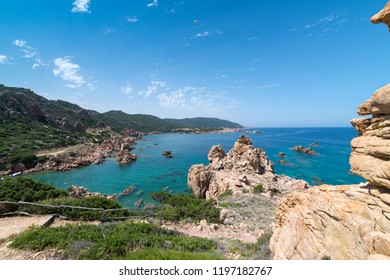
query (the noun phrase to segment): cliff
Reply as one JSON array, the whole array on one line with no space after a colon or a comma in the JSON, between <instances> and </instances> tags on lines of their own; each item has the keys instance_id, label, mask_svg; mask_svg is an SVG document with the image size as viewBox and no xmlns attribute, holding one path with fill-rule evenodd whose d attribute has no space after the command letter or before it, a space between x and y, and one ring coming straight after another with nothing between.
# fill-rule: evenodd
<instances>
[{"instance_id":1,"label":"cliff","mask_svg":"<svg viewBox=\"0 0 390 280\"><path fill-rule=\"evenodd\" d=\"M358 108L358 115L373 115L369 118L352 120L352 124L360 135L351 141L352 151L350 158L351 171L367 180L367 183L359 185L331 186L326 185L311 188L304 192L291 194L281 201L278 209L276 222L273 229L273 235L270 241L270 247L274 259L321 259L325 257L333 259L390 259L390 115L390 84L375 92L373 96ZM390 24L390 1L384 9L372 18L372 22Z\"/></svg>"}]
</instances>

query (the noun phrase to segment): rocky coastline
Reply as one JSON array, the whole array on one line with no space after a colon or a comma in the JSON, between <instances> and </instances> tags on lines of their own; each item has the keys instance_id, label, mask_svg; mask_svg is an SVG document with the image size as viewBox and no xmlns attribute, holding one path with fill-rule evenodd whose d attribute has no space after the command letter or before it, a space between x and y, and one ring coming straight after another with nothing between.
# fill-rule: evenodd
<instances>
[{"instance_id":1,"label":"rocky coastline","mask_svg":"<svg viewBox=\"0 0 390 280\"><path fill-rule=\"evenodd\" d=\"M102 164L107 157L116 157L118 163L122 165L131 163L137 159L136 155L130 153L139 140L143 139L143 134L138 132L137 136L113 136L105 140L100 144L93 143L81 144L74 147L66 148L55 151L50 151L36 154L45 159L32 168L28 168L21 163L14 165L10 164L8 170L2 171L0 172L0 176L11 175L17 172L21 172L24 174L39 172L56 171L64 171L94 164Z\"/></svg>"}]
</instances>

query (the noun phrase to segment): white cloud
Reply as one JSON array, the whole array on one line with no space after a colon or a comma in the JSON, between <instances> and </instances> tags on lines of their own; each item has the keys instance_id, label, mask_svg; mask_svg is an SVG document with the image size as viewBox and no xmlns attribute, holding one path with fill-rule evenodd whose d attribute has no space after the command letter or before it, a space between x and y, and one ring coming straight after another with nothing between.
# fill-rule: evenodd
<instances>
[{"instance_id":1,"label":"white cloud","mask_svg":"<svg viewBox=\"0 0 390 280\"><path fill-rule=\"evenodd\" d=\"M139 21L138 20L137 17L133 16L135 17L131 17L126 20L131 23L135 23Z\"/></svg>"},{"instance_id":2,"label":"white cloud","mask_svg":"<svg viewBox=\"0 0 390 280\"><path fill-rule=\"evenodd\" d=\"M207 37L212 35L214 33L210 31L204 31L204 32L196 34L195 37Z\"/></svg>"},{"instance_id":3,"label":"white cloud","mask_svg":"<svg viewBox=\"0 0 390 280\"><path fill-rule=\"evenodd\" d=\"M133 88L129 82L125 87L122 88L122 92L127 95L131 94L133 92Z\"/></svg>"},{"instance_id":4,"label":"white cloud","mask_svg":"<svg viewBox=\"0 0 390 280\"><path fill-rule=\"evenodd\" d=\"M167 90L167 84L166 82L158 81L152 81L150 85L149 85L147 90L146 91L142 91L138 92L138 95L143 95L144 97L148 97L155 94L159 92L159 90L164 89L162 90Z\"/></svg>"},{"instance_id":5,"label":"white cloud","mask_svg":"<svg viewBox=\"0 0 390 280\"><path fill-rule=\"evenodd\" d=\"M39 55L37 50L28 44L27 41L19 39L16 39L13 44L18 47L21 48L24 54L23 57L29 60L33 59L34 61L33 66L32 64L32 69L36 69L38 67L47 65L43 62L43 61Z\"/></svg>"},{"instance_id":6,"label":"white cloud","mask_svg":"<svg viewBox=\"0 0 390 280\"><path fill-rule=\"evenodd\" d=\"M158 6L158 0L152 0L154 1L148 4L147 3L147 7L153 7Z\"/></svg>"},{"instance_id":7,"label":"white cloud","mask_svg":"<svg viewBox=\"0 0 390 280\"><path fill-rule=\"evenodd\" d=\"M16 39L14 42L14 46L15 45L19 47L25 47L27 44L27 42L23 40Z\"/></svg>"},{"instance_id":8,"label":"white cloud","mask_svg":"<svg viewBox=\"0 0 390 280\"><path fill-rule=\"evenodd\" d=\"M0 55L0 64L5 64L7 60L7 56L5 55Z\"/></svg>"},{"instance_id":9,"label":"white cloud","mask_svg":"<svg viewBox=\"0 0 390 280\"><path fill-rule=\"evenodd\" d=\"M58 58L54 60L56 67L53 71L54 76L60 76L64 81L68 82L67 87L72 88L78 88L82 86L85 82L83 78L79 73L80 67L79 65L71 62L70 58L67 57L63 58Z\"/></svg>"},{"instance_id":10,"label":"white cloud","mask_svg":"<svg viewBox=\"0 0 390 280\"><path fill-rule=\"evenodd\" d=\"M116 32L116 30L108 27L104 30L105 35L106 34L112 33Z\"/></svg>"},{"instance_id":11,"label":"white cloud","mask_svg":"<svg viewBox=\"0 0 390 280\"><path fill-rule=\"evenodd\" d=\"M226 109L233 108L235 105L236 101L223 95L214 93L210 89L203 87L195 87L188 86L169 92L162 93L157 96L161 106L170 109L190 111L197 113L220 113Z\"/></svg>"},{"instance_id":12,"label":"white cloud","mask_svg":"<svg viewBox=\"0 0 390 280\"><path fill-rule=\"evenodd\" d=\"M74 6L71 11L73 13L90 13L89 9L90 1L91 0L76 0L72 3Z\"/></svg>"}]
</instances>

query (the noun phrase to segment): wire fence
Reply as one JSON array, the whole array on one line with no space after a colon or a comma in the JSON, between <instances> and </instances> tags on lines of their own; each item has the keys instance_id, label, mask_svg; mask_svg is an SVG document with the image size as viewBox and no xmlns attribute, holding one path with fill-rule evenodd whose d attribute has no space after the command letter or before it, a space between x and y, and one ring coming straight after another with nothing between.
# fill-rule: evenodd
<instances>
[{"instance_id":1,"label":"wire fence","mask_svg":"<svg viewBox=\"0 0 390 280\"><path fill-rule=\"evenodd\" d=\"M16 202L8 201L0 201L0 205L13 205L17 206L17 210L15 211L5 213L1 213L0 216L9 216L18 215L33 216L37 216L40 214L34 214L19 210L22 206L34 206L47 209L60 210L61 214L55 213L45 213L55 215L62 219L69 220L79 220L74 218L66 216L66 209L72 209L84 211L93 211L97 212L101 214L100 219L96 219L104 222L105 221L125 220L134 219L144 219L157 218L161 221L167 218L177 217L176 215L166 214L155 212L156 208L146 210L142 210L138 208L118 208L114 209L94 208L84 207L80 206L62 205L56 205L44 204L21 201ZM139 213L138 215L116 216L106 216L107 213L119 212L120 211L126 211L130 212Z\"/></svg>"}]
</instances>

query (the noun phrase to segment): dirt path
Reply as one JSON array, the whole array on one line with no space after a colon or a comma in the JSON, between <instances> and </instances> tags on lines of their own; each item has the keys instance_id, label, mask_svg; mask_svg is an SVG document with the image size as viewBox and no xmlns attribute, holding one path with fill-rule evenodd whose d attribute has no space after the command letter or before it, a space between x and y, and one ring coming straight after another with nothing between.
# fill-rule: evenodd
<instances>
[{"instance_id":1,"label":"dirt path","mask_svg":"<svg viewBox=\"0 0 390 280\"><path fill-rule=\"evenodd\" d=\"M57 155L70 151L74 150L82 146L82 144L77 145L71 146L65 148L61 148L52 150L46 150L38 151L36 154L37 157L42 156L53 155Z\"/></svg>"}]
</instances>

